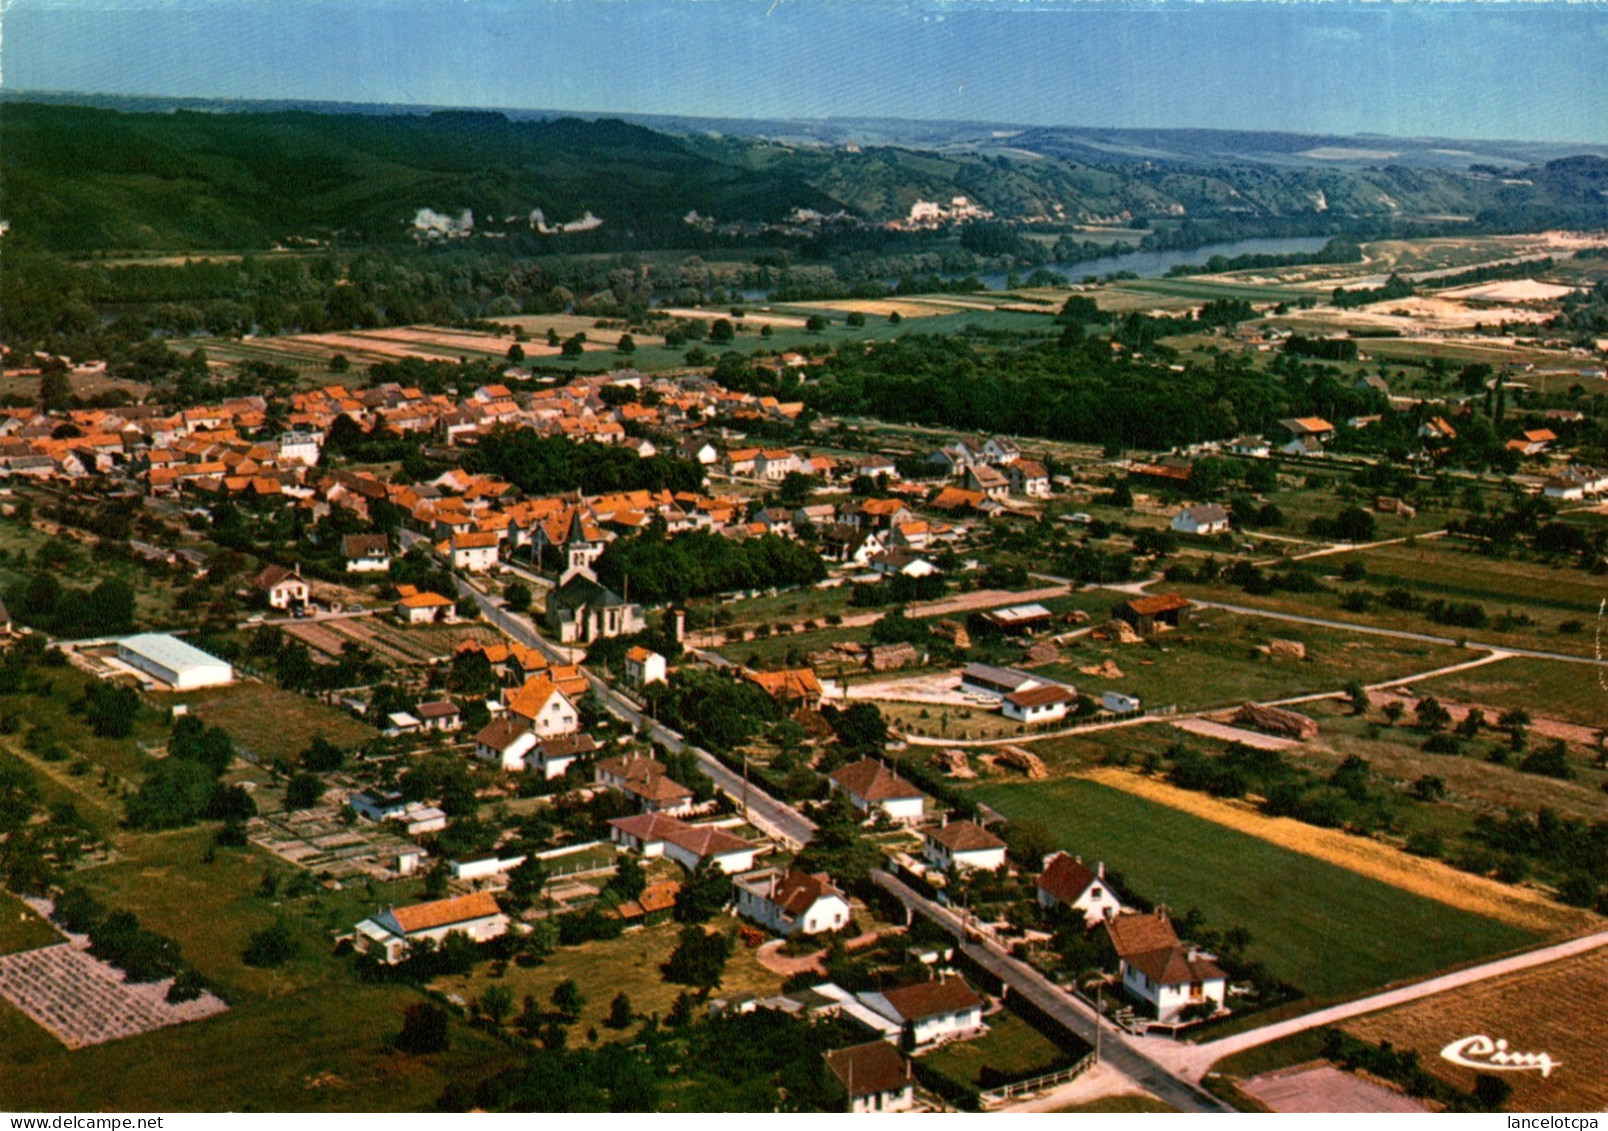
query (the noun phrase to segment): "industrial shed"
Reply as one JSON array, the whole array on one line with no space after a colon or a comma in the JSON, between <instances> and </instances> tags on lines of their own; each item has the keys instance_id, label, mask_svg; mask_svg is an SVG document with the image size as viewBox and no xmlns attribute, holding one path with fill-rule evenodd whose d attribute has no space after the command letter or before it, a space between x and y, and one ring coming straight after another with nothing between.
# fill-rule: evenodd
<instances>
[{"instance_id":1,"label":"industrial shed","mask_svg":"<svg viewBox=\"0 0 1608 1131\"><path fill-rule=\"evenodd\" d=\"M230 684L235 677L231 665L170 635L150 633L129 637L119 641L117 647L118 659L181 691Z\"/></svg>"}]
</instances>

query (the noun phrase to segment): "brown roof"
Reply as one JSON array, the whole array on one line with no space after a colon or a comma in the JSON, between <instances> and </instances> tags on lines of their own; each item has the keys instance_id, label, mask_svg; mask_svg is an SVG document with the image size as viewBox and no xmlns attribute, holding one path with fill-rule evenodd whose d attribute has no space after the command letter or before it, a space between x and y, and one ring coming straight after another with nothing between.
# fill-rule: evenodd
<instances>
[{"instance_id":1,"label":"brown roof","mask_svg":"<svg viewBox=\"0 0 1608 1131\"><path fill-rule=\"evenodd\" d=\"M693 796L693 791L661 773L652 773L632 778L626 781L624 789L648 802L664 803L685 801Z\"/></svg>"},{"instance_id":2,"label":"brown roof","mask_svg":"<svg viewBox=\"0 0 1608 1131\"><path fill-rule=\"evenodd\" d=\"M974 821L960 819L935 830L929 830L925 835L954 852L973 851L1004 848L1005 842Z\"/></svg>"},{"instance_id":3,"label":"brown roof","mask_svg":"<svg viewBox=\"0 0 1608 1131\"><path fill-rule=\"evenodd\" d=\"M521 736L530 733L530 727L525 720L512 717L504 717L493 721L476 734L476 743L503 752Z\"/></svg>"},{"instance_id":4,"label":"brown roof","mask_svg":"<svg viewBox=\"0 0 1608 1131\"><path fill-rule=\"evenodd\" d=\"M452 717L461 713L456 704L450 701L439 701L418 704L416 713L421 718L427 719Z\"/></svg>"},{"instance_id":5,"label":"brown roof","mask_svg":"<svg viewBox=\"0 0 1608 1131\"><path fill-rule=\"evenodd\" d=\"M389 554L389 539L385 534L351 534L343 537L343 554L348 558L355 558L373 554Z\"/></svg>"},{"instance_id":6,"label":"brown roof","mask_svg":"<svg viewBox=\"0 0 1608 1131\"><path fill-rule=\"evenodd\" d=\"M915 786L901 778L882 764L870 759L865 759L842 768L829 775L830 779L849 792L872 803L892 799L903 799L922 796L921 791Z\"/></svg>"},{"instance_id":7,"label":"brown roof","mask_svg":"<svg viewBox=\"0 0 1608 1131\"><path fill-rule=\"evenodd\" d=\"M1160 613L1191 608L1193 603L1178 593L1167 593L1154 596L1137 597L1123 604L1138 616L1152 616Z\"/></svg>"},{"instance_id":8,"label":"brown roof","mask_svg":"<svg viewBox=\"0 0 1608 1131\"><path fill-rule=\"evenodd\" d=\"M672 908L682 887L679 881L667 881L646 886L637 900L623 901L616 909L622 919L634 919L652 913Z\"/></svg>"},{"instance_id":9,"label":"brown roof","mask_svg":"<svg viewBox=\"0 0 1608 1131\"><path fill-rule=\"evenodd\" d=\"M884 991L882 995L904 1020L916 1021L939 1014L952 1013L982 1005L982 1001L959 976L950 976L938 981L921 982Z\"/></svg>"},{"instance_id":10,"label":"brown roof","mask_svg":"<svg viewBox=\"0 0 1608 1131\"><path fill-rule=\"evenodd\" d=\"M1158 912L1147 914L1120 915L1106 922L1105 927L1119 958L1127 959L1144 953L1175 948L1179 945L1179 939L1164 912Z\"/></svg>"},{"instance_id":11,"label":"brown roof","mask_svg":"<svg viewBox=\"0 0 1608 1131\"><path fill-rule=\"evenodd\" d=\"M745 672L747 677L774 698L784 699L817 698L822 696L823 690L813 670L808 667L771 672Z\"/></svg>"},{"instance_id":12,"label":"brown roof","mask_svg":"<svg viewBox=\"0 0 1608 1131\"><path fill-rule=\"evenodd\" d=\"M655 813L615 819L608 823L641 842L665 841L674 844L700 857L725 854L753 848L749 843L720 829L707 826L693 826L673 817Z\"/></svg>"},{"instance_id":13,"label":"brown roof","mask_svg":"<svg viewBox=\"0 0 1608 1131\"><path fill-rule=\"evenodd\" d=\"M597 770L601 773L628 781L664 773L667 767L661 762L645 755L637 754L614 756L597 763Z\"/></svg>"},{"instance_id":14,"label":"brown roof","mask_svg":"<svg viewBox=\"0 0 1608 1131\"><path fill-rule=\"evenodd\" d=\"M834 886L829 875L825 872L812 874L794 869L773 884L769 898L790 915L796 916L804 913L820 899L829 895L835 895L846 900L844 894Z\"/></svg>"},{"instance_id":15,"label":"brown roof","mask_svg":"<svg viewBox=\"0 0 1608 1131\"><path fill-rule=\"evenodd\" d=\"M578 733L579 734L554 736L543 740L539 743L544 755L549 758L572 757L593 752L599 748L590 734Z\"/></svg>"},{"instance_id":16,"label":"brown roof","mask_svg":"<svg viewBox=\"0 0 1608 1131\"><path fill-rule=\"evenodd\" d=\"M887 1041L879 1040L828 1052L824 1055L828 1069L840 1082L851 1099L871 1095L901 1091L910 1084L910 1063Z\"/></svg>"},{"instance_id":17,"label":"brown roof","mask_svg":"<svg viewBox=\"0 0 1608 1131\"><path fill-rule=\"evenodd\" d=\"M1094 884L1102 879L1099 873L1068 853L1056 853L1037 880L1037 887L1061 903L1070 905Z\"/></svg>"},{"instance_id":18,"label":"brown roof","mask_svg":"<svg viewBox=\"0 0 1608 1131\"><path fill-rule=\"evenodd\" d=\"M479 892L467 895L394 909L391 914L406 933L413 933L497 915L500 911L495 899L490 892Z\"/></svg>"},{"instance_id":19,"label":"brown roof","mask_svg":"<svg viewBox=\"0 0 1608 1131\"><path fill-rule=\"evenodd\" d=\"M288 579L299 580L289 568L275 564L269 564L256 577L253 582L254 587L265 590L270 589Z\"/></svg>"},{"instance_id":20,"label":"brown roof","mask_svg":"<svg viewBox=\"0 0 1608 1131\"><path fill-rule=\"evenodd\" d=\"M1224 978L1226 974L1215 962L1198 952L1180 945L1168 949L1149 951L1129 956L1126 960L1130 966L1142 972L1152 982L1162 986L1171 986Z\"/></svg>"},{"instance_id":21,"label":"brown roof","mask_svg":"<svg viewBox=\"0 0 1608 1131\"><path fill-rule=\"evenodd\" d=\"M1065 687L1057 685L1051 685L1012 692L1004 697L1017 707L1028 708L1043 706L1059 702L1071 702L1074 698L1074 694Z\"/></svg>"}]
</instances>

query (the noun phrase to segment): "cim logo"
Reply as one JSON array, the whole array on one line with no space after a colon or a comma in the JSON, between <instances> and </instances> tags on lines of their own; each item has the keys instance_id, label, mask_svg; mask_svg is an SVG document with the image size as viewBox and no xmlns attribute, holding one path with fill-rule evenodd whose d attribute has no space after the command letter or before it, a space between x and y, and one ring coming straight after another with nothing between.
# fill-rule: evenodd
<instances>
[{"instance_id":1,"label":"cim logo","mask_svg":"<svg viewBox=\"0 0 1608 1131\"><path fill-rule=\"evenodd\" d=\"M1554 1061L1547 1053L1523 1053L1509 1051L1509 1042L1504 1039L1493 1040L1486 1035L1473 1035L1450 1043L1441 1050L1440 1056L1449 1062L1470 1068L1503 1071L1539 1071L1543 1077L1549 1077L1553 1069L1561 1066L1561 1062Z\"/></svg>"}]
</instances>

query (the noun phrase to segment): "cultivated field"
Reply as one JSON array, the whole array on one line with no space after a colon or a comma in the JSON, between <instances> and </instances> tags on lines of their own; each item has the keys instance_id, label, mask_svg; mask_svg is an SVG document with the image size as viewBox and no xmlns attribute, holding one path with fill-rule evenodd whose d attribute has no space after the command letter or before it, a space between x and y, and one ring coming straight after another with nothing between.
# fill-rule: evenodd
<instances>
[{"instance_id":1,"label":"cultivated field","mask_svg":"<svg viewBox=\"0 0 1608 1131\"><path fill-rule=\"evenodd\" d=\"M458 644L470 639L493 644L501 639L494 629L480 625L419 627L404 629L378 617L351 617L297 622L283 626L285 632L307 644L315 653L333 659L340 656L348 645L362 646L381 661L396 666L413 667L452 656Z\"/></svg>"},{"instance_id":2,"label":"cultivated field","mask_svg":"<svg viewBox=\"0 0 1608 1131\"><path fill-rule=\"evenodd\" d=\"M1485 708L1487 716L1494 719L1492 712L1522 707L1537 718L1555 718L1581 726L1598 728L1608 725L1608 668L1588 668L1575 664L1524 657L1511 657L1497 663L1413 684L1412 691Z\"/></svg>"},{"instance_id":3,"label":"cultivated field","mask_svg":"<svg viewBox=\"0 0 1608 1131\"><path fill-rule=\"evenodd\" d=\"M1439 861L1413 856L1381 842L1291 819L1262 816L1250 803L1229 801L1174 787L1161 779L1107 767L1085 773L1087 779L1227 827L1434 901L1518 927L1560 936L1591 928L1598 921L1589 913L1558 904L1538 892L1463 872Z\"/></svg>"},{"instance_id":4,"label":"cultivated field","mask_svg":"<svg viewBox=\"0 0 1608 1131\"><path fill-rule=\"evenodd\" d=\"M1425 898L1311 856L1093 781L1068 778L1056 781L978 787L970 793L1016 821L1041 822L1062 848L1105 863L1148 899L1168 905L1177 915L1197 907L1216 928L1244 925L1252 936L1250 955L1316 1000L1338 999L1522 947L1536 940L1538 934Z\"/></svg>"},{"instance_id":5,"label":"cultivated field","mask_svg":"<svg viewBox=\"0 0 1608 1131\"><path fill-rule=\"evenodd\" d=\"M1463 1089L1472 1089L1476 1070L1449 1062L1440 1054L1449 1044L1478 1034L1507 1044L1509 1052L1547 1055L1558 1064L1545 1076L1539 1070L1503 1071L1498 1074L1514 1089L1508 1110L1534 1112L1599 1112L1608 1109L1608 1044L1602 1040L1601 1007L1608 998L1608 950L1600 950L1462 988L1345 1023L1344 1029L1369 1041L1388 1040L1398 1048L1416 1051L1424 1068Z\"/></svg>"}]
</instances>

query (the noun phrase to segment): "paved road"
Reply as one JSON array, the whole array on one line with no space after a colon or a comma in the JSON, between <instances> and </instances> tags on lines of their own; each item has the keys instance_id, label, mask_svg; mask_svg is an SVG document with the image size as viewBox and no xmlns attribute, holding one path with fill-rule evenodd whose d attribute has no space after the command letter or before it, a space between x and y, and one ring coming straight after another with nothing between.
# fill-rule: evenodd
<instances>
[{"instance_id":1,"label":"paved road","mask_svg":"<svg viewBox=\"0 0 1608 1131\"><path fill-rule=\"evenodd\" d=\"M1183 1045L1153 1037L1140 1041L1148 1054L1168 1070L1198 1081L1212 1065L1226 1056L1307 1030L1376 1011L1608 946L1608 932L1600 932L1403 986L1374 995L1198 1045Z\"/></svg>"},{"instance_id":2,"label":"paved road","mask_svg":"<svg viewBox=\"0 0 1608 1131\"><path fill-rule=\"evenodd\" d=\"M911 910L924 915L957 936L962 952L1060 1025L1092 1046L1096 1039L1096 1017L1092 1008L1059 988L1032 967L1011 957L995 944L966 942L967 932L959 916L922 896L887 872L872 871L872 879ZM1156 1097L1183 1112L1212 1113L1233 1110L1134 1047L1125 1034L1103 1025L1100 1032L1101 1059Z\"/></svg>"},{"instance_id":3,"label":"paved road","mask_svg":"<svg viewBox=\"0 0 1608 1131\"><path fill-rule=\"evenodd\" d=\"M611 712L635 726L674 753L690 749L717 787L739 802L746 796L749 821L768 835L793 847L801 847L813 834L816 826L801 814L753 785L745 785L742 776L727 767L707 751L686 743L682 735L641 713L635 704L591 672L583 670L591 686ZM572 650L557 645L538 634L528 619L505 610L470 582L458 578L459 593L475 600L486 620L518 642L538 650L556 663L573 663Z\"/></svg>"}]
</instances>

